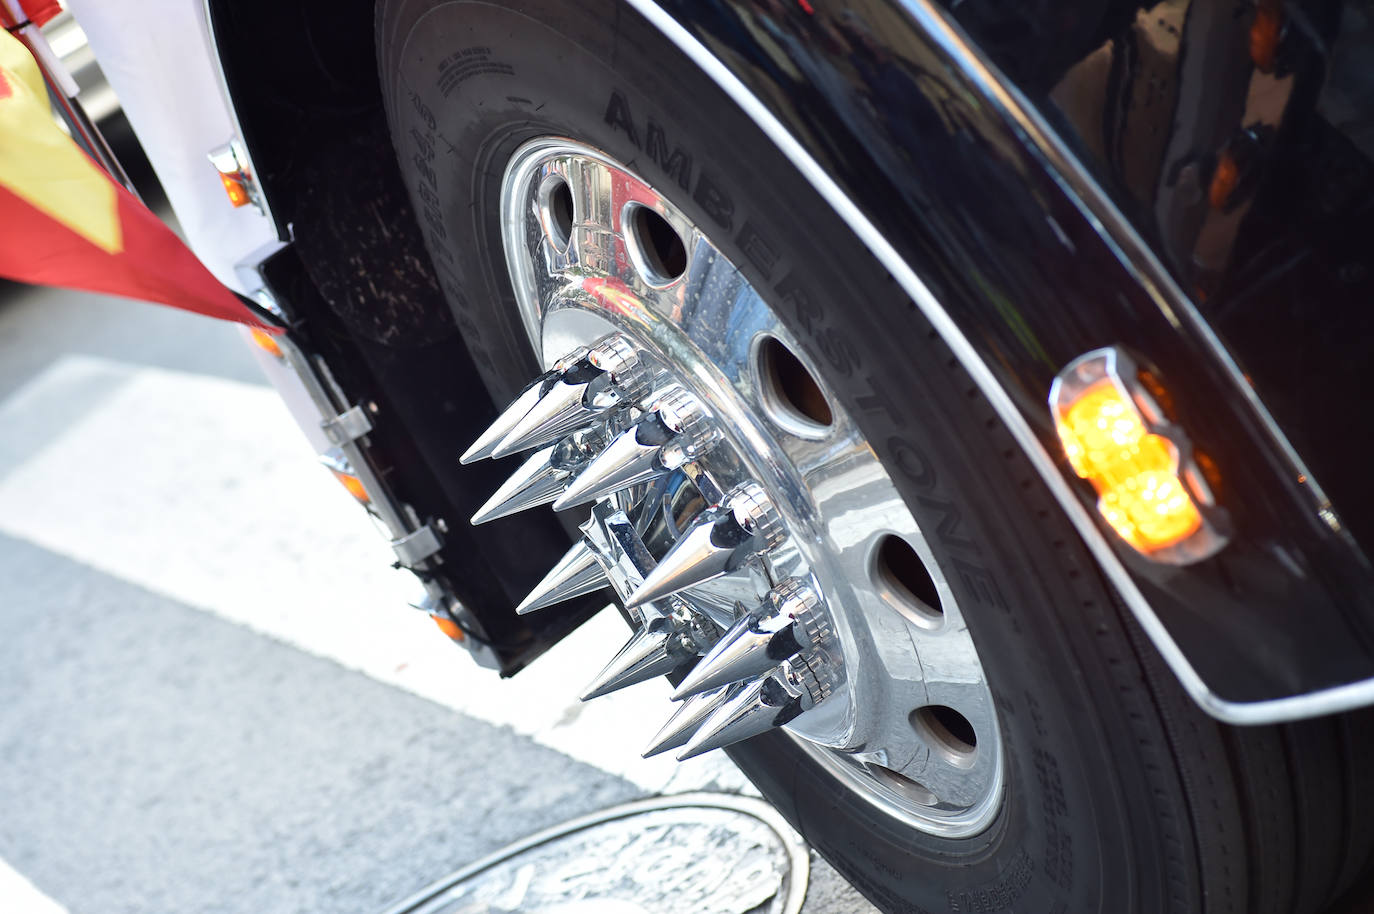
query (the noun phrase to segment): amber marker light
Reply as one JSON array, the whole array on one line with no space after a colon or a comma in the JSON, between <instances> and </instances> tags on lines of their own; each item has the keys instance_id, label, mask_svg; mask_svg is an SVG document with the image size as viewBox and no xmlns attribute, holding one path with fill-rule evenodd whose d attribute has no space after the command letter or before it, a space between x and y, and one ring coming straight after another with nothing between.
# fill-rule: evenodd
<instances>
[{"instance_id":1,"label":"amber marker light","mask_svg":"<svg viewBox=\"0 0 1374 914\"><path fill-rule=\"evenodd\" d=\"M254 327L249 329L250 338L254 344L264 351L278 359L285 359L284 353L273 334L259 328Z\"/></svg>"},{"instance_id":2,"label":"amber marker light","mask_svg":"<svg viewBox=\"0 0 1374 914\"><path fill-rule=\"evenodd\" d=\"M1282 3L1278 0L1259 0L1249 32L1249 47L1251 59L1258 70L1268 73L1273 70L1277 61L1279 44L1282 38L1283 26Z\"/></svg>"},{"instance_id":3,"label":"amber marker light","mask_svg":"<svg viewBox=\"0 0 1374 914\"><path fill-rule=\"evenodd\" d=\"M1208 193L1209 202L1212 208L1219 210L1224 209L1234 193L1240 181L1240 168L1235 156L1230 150L1224 150L1219 156Z\"/></svg>"},{"instance_id":4,"label":"amber marker light","mask_svg":"<svg viewBox=\"0 0 1374 914\"><path fill-rule=\"evenodd\" d=\"M248 166L246 153L236 139L210 151L207 156L217 172L224 190L232 206L238 208L252 204L262 209L252 174Z\"/></svg>"},{"instance_id":5,"label":"amber marker light","mask_svg":"<svg viewBox=\"0 0 1374 914\"><path fill-rule=\"evenodd\" d=\"M459 642L465 640L466 636L461 627L453 620L446 616L432 613L431 617L434 621L437 627L447 636L454 641Z\"/></svg>"},{"instance_id":6,"label":"amber marker light","mask_svg":"<svg viewBox=\"0 0 1374 914\"><path fill-rule=\"evenodd\" d=\"M1134 360L1117 348L1093 350L1068 365L1055 380L1049 400L1064 453L1077 476L1090 482L1098 495L1097 508L1102 517L1121 539L1143 555L1160 562L1186 564L1214 554L1226 541L1204 515L1204 509L1213 507L1213 495L1193 463L1190 443L1179 427L1169 422L1155 397L1142 385Z\"/></svg>"},{"instance_id":7,"label":"amber marker light","mask_svg":"<svg viewBox=\"0 0 1374 914\"><path fill-rule=\"evenodd\" d=\"M236 208L246 206L252 202L244 183L237 173L226 173L220 172L219 178L232 206Z\"/></svg>"},{"instance_id":8,"label":"amber marker light","mask_svg":"<svg viewBox=\"0 0 1374 914\"><path fill-rule=\"evenodd\" d=\"M327 467L344 488L360 503L365 506L370 505L370 497L362 482L340 449L334 448L319 457L320 462Z\"/></svg>"}]
</instances>

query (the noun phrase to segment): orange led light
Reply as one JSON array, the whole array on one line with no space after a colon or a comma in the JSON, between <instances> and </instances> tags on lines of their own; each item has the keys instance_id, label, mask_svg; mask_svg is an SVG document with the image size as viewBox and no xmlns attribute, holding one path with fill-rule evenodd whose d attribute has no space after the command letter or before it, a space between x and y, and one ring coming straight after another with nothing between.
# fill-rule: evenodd
<instances>
[{"instance_id":1,"label":"orange led light","mask_svg":"<svg viewBox=\"0 0 1374 914\"><path fill-rule=\"evenodd\" d=\"M251 201L250 195L240 179L237 173L229 173L219 172L220 179L232 206L236 208L248 205Z\"/></svg>"},{"instance_id":2,"label":"orange led light","mask_svg":"<svg viewBox=\"0 0 1374 914\"><path fill-rule=\"evenodd\" d=\"M348 460L339 448L333 448L320 456L320 462L329 469L339 483L360 503L366 507L370 504L371 499L361 479L356 473Z\"/></svg>"},{"instance_id":3,"label":"orange led light","mask_svg":"<svg viewBox=\"0 0 1374 914\"><path fill-rule=\"evenodd\" d=\"M1103 379L1074 397L1067 409L1056 417L1059 436L1066 454L1076 474L1092 483L1099 496L1098 511L1122 539L1145 554L1177 544L1194 533L1203 525L1200 511L1179 476L1176 448L1168 439L1148 431L1134 402L1110 379Z\"/></svg>"},{"instance_id":4,"label":"orange led light","mask_svg":"<svg viewBox=\"0 0 1374 914\"><path fill-rule=\"evenodd\" d=\"M1210 186L1208 195L1210 205L1215 209L1223 209L1230 200L1240 182L1240 171L1238 163L1234 155L1229 151L1223 151L1219 156Z\"/></svg>"},{"instance_id":5,"label":"orange led light","mask_svg":"<svg viewBox=\"0 0 1374 914\"><path fill-rule=\"evenodd\" d=\"M1249 33L1249 47L1252 61L1259 70L1266 73L1272 71L1276 62L1278 49L1282 35L1283 21L1281 5L1277 0L1263 0L1256 9Z\"/></svg>"},{"instance_id":6,"label":"orange led light","mask_svg":"<svg viewBox=\"0 0 1374 914\"><path fill-rule=\"evenodd\" d=\"M1073 360L1055 377L1048 398L1059 441L1074 473L1092 484L1097 496L1096 508L1113 532L1140 554L1159 564L1186 565L1208 559L1229 543L1229 514L1216 500L1210 480L1220 478L1213 463L1196 452L1184 428L1173 420L1175 399L1154 367L1141 364L1123 347L1111 346L1090 351ZM1205 475L1199 468L1199 461L1209 469Z\"/></svg>"},{"instance_id":7,"label":"orange led light","mask_svg":"<svg viewBox=\"0 0 1374 914\"><path fill-rule=\"evenodd\" d=\"M461 642L467 637L459 625L449 617L435 614L431 616L438 628L452 640Z\"/></svg>"},{"instance_id":8,"label":"orange led light","mask_svg":"<svg viewBox=\"0 0 1374 914\"><path fill-rule=\"evenodd\" d=\"M356 500L365 505L370 503L370 498L359 477L331 467L331 471L335 477Z\"/></svg>"},{"instance_id":9,"label":"orange led light","mask_svg":"<svg viewBox=\"0 0 1374 914\"><path fill-rule=\"evenodd\" d=\"M253 343L266 352L279 359L284 359L284 355L274 335L262 329L254 327L249 329L250 336Z\"/></svg>"}]
</instances>

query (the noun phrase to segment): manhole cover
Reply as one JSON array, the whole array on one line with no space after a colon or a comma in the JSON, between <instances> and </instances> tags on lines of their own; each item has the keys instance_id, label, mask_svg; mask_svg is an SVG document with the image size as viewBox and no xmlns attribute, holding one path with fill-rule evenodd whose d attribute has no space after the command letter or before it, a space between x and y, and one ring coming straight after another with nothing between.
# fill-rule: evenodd
<instances>
[{"instance_id":1,"label":"manhole cover","mask_svg":"<svg viewBox=\"0 0 1374 914\"><path fill-rule=\"evenodd\" d=\"M751 798L714 794L687 794L629 803L545 830L475 863L433 885L387 912L391 914L796 914L800 910L809 878L809 859L804 844L774 809Z\"/></svg>"}]
</instances>

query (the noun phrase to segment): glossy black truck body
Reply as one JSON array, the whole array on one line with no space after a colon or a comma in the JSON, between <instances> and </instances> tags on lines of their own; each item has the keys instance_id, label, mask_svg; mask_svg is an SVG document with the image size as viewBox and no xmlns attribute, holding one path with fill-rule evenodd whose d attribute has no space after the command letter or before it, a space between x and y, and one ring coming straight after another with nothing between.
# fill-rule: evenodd
<instances>
[{"instance_id":1,"label":"glossy black truck body","mask_svg":"<svg viewBox=\"0 0 1374 914\"><path fill-rule=\"evenodd\" d=\"M722 0L632 3L675 35L709 50L717 81L748 94L794 160L843 197L851 226L861 224L919 280L952 351L1001 411L1095 550L1102 567L1191 692L1212 714L1240 724L1305 717L1374 702L1374 580L1366 553L1372 486L1366 477L1369 266L1371 69L1365 10L1356 5L1180 0L1155 5L1083 3L1003 4L966 0L945 8L916 0L726 2ZM1115 541L1095 517L1092 489L1074 479L1061 455L1045 397L1058 370L1082 353L1107 345L1125 345L1153 366L1208 475L1230 543L1214 557L1188 566L1155 564ZM340 215L312 175L387 169L385 144L358 142L359 122L376 126L375 85L354 70L340 89L331 63L371 42L370 3L336 8L326 28L304 3L299 18L273 11L275 43L308 40L320 51L275 73L261 66L260 4L210 0L216 36L243 132L284 231ZM516 669L591 609L585 604L517 624L510 607L558 544L551 522L531 520L524 554L487 550L499 587L481 586L452 566L454 590L498 638L507 671ZM441 398L459 342L439 333L421 358L396 359L341 320L321 314L305 328L327 359L359 366L346 383L399 404L406 386ZM402 410L391 435L426 468L418 481L395 459L394 483L431 514L455 516L473 486L446 478L466 426L441 434ZM847 375L864 371L820 304L790 297L817 361ZM329 254L301 249L304 265L282 264L277 282L320 286ZM1015 598L990 579L980 584L987 597L1014 611ZM738 234L727 199L713 204L719 230ZM349 143L302 142L305 135L352 135ZM483 402L467 425L481 428L493 408ZM338 312L333 290L312 307ZM693 192L709 194L709 175L696 175ZM948 529L958 529L958 506L949 506Z\"/></svg>"}]
</instances>

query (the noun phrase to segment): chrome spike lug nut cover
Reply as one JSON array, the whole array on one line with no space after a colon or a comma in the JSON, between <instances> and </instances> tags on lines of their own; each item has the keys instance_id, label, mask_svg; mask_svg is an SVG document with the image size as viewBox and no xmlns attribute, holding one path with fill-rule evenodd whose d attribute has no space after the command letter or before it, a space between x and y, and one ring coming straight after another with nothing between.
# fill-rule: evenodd
<instances>
[{"instance_id":1,"label":"chrome spike lug nut cover","mask_svg":"<svg viewBox=\"0 0 1374 914\"><path fill-rule=\"evenodd\" d=\"M565 370L587 355L588 350L584 347L579 347L562 358L549 370L525 387L521 392L497 417L460 458L460 463L467 464L492 457L493 453L518 422L524 418L552 384L560 377Z\"/></svg>"},{"instance_id":2,"label":"chrome spike lug nut cover","mask_svg":"<svg viewBox=\"0 0 1374 914\"><path fill-rule=\"evenodd\" d=\"M653 409L663 427L672 432L672 437L664 443L659 460L665 468L675 469L690 461L700 457L719 440L720 434L711 422L699 400L682 387L672 387L659 396L653 404Z\"/></svg>"},{"instance_id":3,"label":"chrome spike lug nut cover","mask_svg":"<svg viewBox=\"0 0 1374 914\"><path fill-rule=\"evenodd\" d=\"M631 405L647 392L647 374L635 349L623 336L612 334L593 345L584 356L561 370L551 382L546 382L538 399L492 451L492 456L500 457L543 444L591 424L604 412L618 406Z\"/></svg>"},{"instance_id":4,"label":"chrome spike lug nut cover","mask_svg":"<svg viewBox=\"0 0 1374 914\"><path fill-rule=\"evenodd\" d=\"M555 510L562 510L607 496L631 486L650 481L677 468L700 453L717 436L706 419L698 401L680 387L673 387L656 398L649 413L614 439L588 463L554 504Z\"/></svg>"},{"instance_id":5,"label":"chrome spike lug nut cover","mask_svg":"<svg viewBox=\"0 0 1374 914\"><path fill-rule=\"evenodd\" d=\"M786 531L776 509L761 486L754 482L750 481L739 485L727 495L726 504L738 524L754 539L757 553L776 548L786 538Z\"/></svg>"},{"instance_id":6,"label":"chrome spike lug nut cover","mask_svg":"<svg viewBox=\"0 0 1374 914\"><path fill-rule=\"evenodd\" d=\"M784 725L797 717L803 710L802 698L792 690L785 677L775 673L749 683L737 694L711 714L687 743L684 750L677 758L683 761L714 749L721 748L764 733Z\"/></svg>"},{"instance_id":7,"label":"chrome spike lug nut cover","mask_svg":"<svg viewBox=\"0 0 1374 914\"><path fill-rule=\"evenodd\" d=\"M643 582L627 597L626 606L632 608L707 582L733 571L757 551L750 536L728 512L715 511L704 515L695 522L644 578Z\"/></svg>"},{"instance_id":8,"label":"chrome spike lug nut cover","mask_svg":"<svg viewBox=\"0 0 1374 914\"><path fill-rule=\"evenodd\" d=\"M512 474L471 518L471 523L477 525L553 501L564 489L566 473L559 470L553 462L555 447L549 446L535 452Z\"/></svg>"},{"instance_id":9,"label":"chrome spike lug nut cover","mask_svg":"<svg viewBox=\"0 0 1374 914\"><path fill-rule=\"evenodd\" d=\"M740 568L750 557L777 547L785 538L785 532L775 510L759 486L749 481L728 493L723 506L704 513L646 576L642 584L627 598L626 607L633 607L711 580Z\"/></svg>"},{"instance_id":10,"label":"chrome spike lug nut cover","mask_svg":"<svg viewBox=\"0 0 1374 914\"><path fill-rule=\"evenodd\" d=\"M492 456L499 458L550 442L595 421L599 412L585 403L592 370L579 364L563 374L550 385L528 411L492 451Z\"/></svg>"},{"instance_id":11,"label":"chrome spike lug nut cover","mask_svg":"<svg viewBox=\"0 0 1374 914\"><path fill-rule=\"evenodd\" d=\"M736 622L686 676L670 697L679 700L735 682L767 673L803 649L797 638L793 619L770 608L764 614L746 614Z\"/></svg>"},{"instance_id":12,"label":"chrome spike lug nut cover","mask_svg":"<svg viewBox=\"0 0 1374 914\"><path fill-rule=\"evenodd\" d=\"M684 746L705 720L739 691L741 687L737 685L717 689L710 692L695 695L683 702L651 741L642 754L645 759L666 751Z\"/></svg>"},{"instance_id":13,"label":"chrome spike lug nut cover","mask_svg":"<svg viewBox=\"0 0 1374 914\"><path fill-rule=\"evenodd\" d=\"M541 395L544 378L540 378L526 388L522 392L473 443L460 458L460 463L467 464L491 457L495 450L515 426L529 411L538 400Z\"/></svg>"},{"instance_id":14,"label":"chrome spike lug nut cover","mask_svg":"<svg viewBox=\"0 0 1374 914\"><path fill-rule=\"evenodd\" d=\"M605 384L614 394L615 400L604 404L608 407L624 401L637 401L649 392L649 372L638 352L628 338L619 334L613 334L601 339L588 350L587 359L593 366L606 374ZM599 389L593 396L602 394Z\"/></svg>"},{"instance_id":15,"label":"chrome spike lug nut cover","mask_svg":"<svg viewBox=\"0 0 1374 914\"><path fill-rule=\"evenodd\" d=\"M580 539L574 545L517 607L517 614L524 614L608 587L610 582L594 551L585 539Z\"/></svg>"},{"instance_id":16,"label":"chrome spike lug nut cover","mask_svg":"<svg viewBox=\"0 0 1374 914\"><path fill-rule=\"evenodd\" d=\"M666 472L659 459L662 445L670 436L663 431L655 413L650 415L612 439L605 449L588 463L553 504L555 510L563 510L601 498L635 485L650 481Z\"/></svg>"},{"instance_id":17,"label":"chrome spike lug nut cover","mask_svg":"<svg viewBox=\"0 0 1374 914\"><path fill-rule=\"evenodd\" d=\"M626 687L670 673L681 667L694 652L685 645L679 632L664 619L660 619L637 632L588 686L581 696L581 701L587 701Z\"/></svg>"},{"instance_id":18,"label":"chrome spike lug nut cover","mask_svg":"<svg viewBox=\"0 0 1374 914\"><path fill-rule=\"evenodd\" d=\"M565 489L566 481L578 467L586 463L590 454L598 451L605 437L599 429L593 428L578 431L553 444L535 451L522 465L472 517L471 523L476 525L554 501Z\"/></svg>"}]
</instances>

